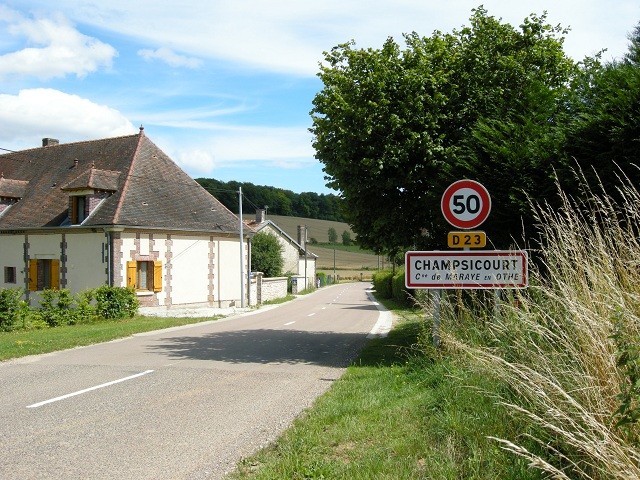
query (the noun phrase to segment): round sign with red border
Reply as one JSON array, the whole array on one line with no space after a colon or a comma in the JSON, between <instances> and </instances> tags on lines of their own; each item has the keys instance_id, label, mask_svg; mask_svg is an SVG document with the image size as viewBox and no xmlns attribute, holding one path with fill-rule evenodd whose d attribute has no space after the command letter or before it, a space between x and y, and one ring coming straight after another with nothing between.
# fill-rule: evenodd
<instances>
[{"instance_id":1,"label":"round sign with red border","mask_svg":"<svg viewBox=\"0 0 640 480\"><path fill-rule=\"evenodd\" d=\"M488 191L483 185L476 181L464 179L455 182L446 189L441 200L441 206L442 212L445 218L452 226L462 229L470 229L475 228L481 224L487 219L491 209L491 200Z\"/></svg>"}]
</instances>

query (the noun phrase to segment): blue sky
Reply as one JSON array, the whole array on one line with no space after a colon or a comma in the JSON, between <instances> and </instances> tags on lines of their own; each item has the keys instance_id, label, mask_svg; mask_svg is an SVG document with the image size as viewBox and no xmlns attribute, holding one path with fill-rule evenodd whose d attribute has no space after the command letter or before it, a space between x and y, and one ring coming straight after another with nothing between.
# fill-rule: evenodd
<instances>
[{"instance_id":1,"label":"blue sky","mask_svg":"<svg viewBox=\"0 0 640 480\"><path fill-rule=\"evenodd\" d=\"M16 150L41 146L42 137L58 138L63 143L136 133L139 127L191 176L242 181L279 187L298 192L332 193L326 186L321 164L315 159L310 135L312 99L322 86L316 75L324 51L353 38L359 48L380 47L389 35L400 41L402 33L414 31L428 37L434 30L449 31L467 24L472 9L482 4L491 15L517 26L527 14L548 12L548 22L572 28L565 41L565 50L575 61L606 48L605 59L618 58L627 51L627 36L640 20L640 4L635 0L577 0L549 1L479 0L340 0L307 1L301 0L186 0L182 1L144 0L36 0L0 1L0 148Z\"/></svg>"}]
</instances>

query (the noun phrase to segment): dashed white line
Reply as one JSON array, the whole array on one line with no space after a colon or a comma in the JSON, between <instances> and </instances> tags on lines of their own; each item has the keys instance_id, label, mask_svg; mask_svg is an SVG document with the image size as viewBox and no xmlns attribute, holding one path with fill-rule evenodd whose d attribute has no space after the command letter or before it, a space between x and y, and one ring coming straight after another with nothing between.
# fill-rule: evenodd
<instances>
[{"instance_id":1,"label":"dashed white line","mask_svg":"<svg viewBox=\"0 0 640 480\"><path fill-rule=\"evenodd\" d=\"M292 322L285 323L284 326L286 326L291 325L295 323L295 321L290 321Z\"/></svg>"},{"instance_id":2,"label":"dashed white line","mask_svg":"<svg viewBox=\"0 0 640 480\"><path fill-rule=\"evenodd\" d=\"M155 370L148 370L143 372L123 378L116 380L92 387L71 393L40 402L28 406L25 408L35 408L62 400L92 391L119 383L139 377L153 372Z\"/></svg>"}]
</instances>

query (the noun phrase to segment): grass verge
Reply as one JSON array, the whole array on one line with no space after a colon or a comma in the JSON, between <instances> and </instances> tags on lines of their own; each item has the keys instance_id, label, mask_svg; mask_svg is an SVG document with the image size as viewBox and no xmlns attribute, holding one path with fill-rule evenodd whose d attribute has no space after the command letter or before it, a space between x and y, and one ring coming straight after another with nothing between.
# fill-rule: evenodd
<instances>
[{"instance_id":1,"label":"grass verge","mask_svg":"<svg viewBox=\"0 0 640 480\"><path fill-rule=\"evenodd\" d=\"M81 346L93 344L129 336L133 334L216 319L221 317L199 318L164 318L137 316L132 319L108 321L102 321L94 323L63 326L38 330L7 332L0 332L0 361L29 355L46 353Z\"/></svg>"},{"instance_id":2,"label":"grass verge","mask_svg":"<svg viewBox=\"0 0 640 480\"><path fill-rule=\"evenodd\" d=\"M418 338L425 334L423 316L420 312L404 309L385 301L386 307L393 310L399 320L387 338L372 340L342 378L281 436L275 443L252 456L242 460L229 479L414 479L421 478L454 479L538 479L538 473L528 470L523 460L507 454L487 438L487 434L518 428L500 407L488 397L477 395L477 389L489 390L501 387L480 376L474 376L458 359L441 354L429 353L415 347Z\"/></svg>"}]
</instances>

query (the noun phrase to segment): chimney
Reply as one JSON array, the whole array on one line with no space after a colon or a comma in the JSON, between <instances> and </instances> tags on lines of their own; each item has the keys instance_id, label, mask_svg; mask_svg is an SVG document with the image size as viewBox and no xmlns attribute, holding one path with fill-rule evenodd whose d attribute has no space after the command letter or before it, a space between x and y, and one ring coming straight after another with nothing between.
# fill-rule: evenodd
<instances>
[{"instance_id":1,"label":"chimney","mask_svg":"<svg viewBox=\"0 0 640 480\"><path fill-rule=\"evenodd\" d=\"M266 221L266 213L265 209L256 209L256 222L261 224L262 223Z\"/></svg>"},{"instance_id":2,"label":"chimney","mask_svg":"<svg viewBox=\"0 0 640 480\"><path fill-rule=\"evenodd\" d=\"M45 147L59 145L59 141L58 139L50 138L43 138L42 141L42 146Z\"/></svg>"},{"instance_id":3,"label":"chimney","mask_svg":"<svg viewBox=\"0 0 640 480\"><path fill-rule=\"evenodd\" d=\"M302 225L297 226L297 231L298 243L306 252L306 248L307 238L306 239L307 230L306 226Z\"/></svg>"}]
</instances>

